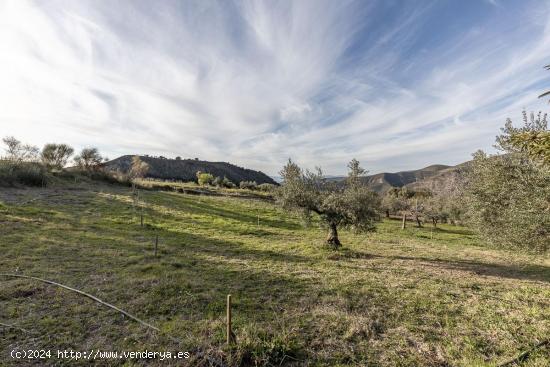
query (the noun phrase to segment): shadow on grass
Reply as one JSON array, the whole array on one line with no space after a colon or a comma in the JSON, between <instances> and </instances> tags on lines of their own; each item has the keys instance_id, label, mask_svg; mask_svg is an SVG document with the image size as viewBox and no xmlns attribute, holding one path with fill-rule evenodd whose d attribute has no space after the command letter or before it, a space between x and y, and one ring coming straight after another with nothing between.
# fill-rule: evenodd
<instances>
[{"instance_id":1,"label":"shadow on grass","mask_svg":"<svg viewBox=\"0 0 550 367\"><path fill-rule=\"evenodd\" d=\"M181 200L184 202L176 202L172 201L170 204L180 206L181 209L185 208L193 213L211 215L214 217L225 217L237 221L250 224L256 224L258 220L257 214L252 214L245 212L240 212L220 207L218 202L216 206L206 201L208 200L199 201L194 197L190 197L183 195L170 193L170 195L177 195L175 200ZM293 230L301 228L299 224L283 220L275 220L263 217L261 217L260 220L262 224L275 228ZM225 198L224 198L224 200L234 200Z\"/></svg>"},{"instance_id":2,"label":"shadow on grass","mask_svg":"<svg viewBox=\"0 0 550 367\"><path fill-rule=\"evenodd\" d=\"M473 231L466 229L453 228L449 229L438 227L435 229L435 232L439 233L458 234L456 235L471 236L476 234Z\"/></svg>"},{"instance_id":3,"label":"shadow on grass","mask_svg":"<svg viewBox=\"0 0 550 367\"><path fill-rule=\"evenodd\" d=\"M532 280L550 283L550 267L541 265L529 264L524 266L514 265L494 264L468 260L453 260L437 259L419 256L420 257L404 256L388 256L372 254L353 250L345 250L341 258L369 259L378 258L426 263L444 269L466 271L480 275L521 280ZM332 260L339 260L336 254Z\"/></svg>"}]
</instances>

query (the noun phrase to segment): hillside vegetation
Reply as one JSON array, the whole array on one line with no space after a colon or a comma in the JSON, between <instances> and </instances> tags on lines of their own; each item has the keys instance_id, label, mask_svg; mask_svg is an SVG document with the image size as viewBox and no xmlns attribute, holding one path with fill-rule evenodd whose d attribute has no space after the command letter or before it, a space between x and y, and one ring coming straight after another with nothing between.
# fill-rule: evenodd
<instances>
[{"instance_id":1,"label":"hillside vegetation","mask_svg":"<svg viewBox=\"0 0 550 367\"><path fill-rule=\"evenodd\" d=\"M164 191L140 191L145 223L141 226L130 188L99 183L83 183L69 187L0 190L0 273L34 275L86 291L162 329L160 334L80 295L53 286L24 279L0 278L0 351L3 355L17 346L31 349L178 350L191 352L190 365L432 366L497 366L547 339L550 334L550 257L485 248L478 237L465 228L443 224L438 228L401 228L398 221L387 220L379 224L376 232L361 236L342 230L343 249L336 252L323 245L325 229L319 229L315 217L310 228L304 228L300 220L268 202L224 197L190 195ZM225 346L225 295L233 294L236 345ZM522 366L548 366L548 348L538 348L529 354ZM174 362L109 360L111 366L182 365ZM56 365L89 365L88 361L55 360ZM153 242L158 234L159 244L158 256L154 257Z\"/></svg>"},{"instance_id":2,"label":"hillside vegetation","mask_svg":"<svg viewBox=\"0 0 550 367\"><path fill-rule=\"evenodd\" d=\"M212 162L190 159L175 159L159 158L147 156L139 156L141 160L149 166L146 177L168 180L191 181L195 181L197 172L205 172L211 174L216 177L225 177L233 182L237 184L242 181L253 181L259 184L266 183L275 184L274 180L262 172L244 168L225 162ZM114 171L119 171L126 173L131 169L133 155L126 155L107 162L103 165L107 170Z\"/></svg>"}]
</instances>

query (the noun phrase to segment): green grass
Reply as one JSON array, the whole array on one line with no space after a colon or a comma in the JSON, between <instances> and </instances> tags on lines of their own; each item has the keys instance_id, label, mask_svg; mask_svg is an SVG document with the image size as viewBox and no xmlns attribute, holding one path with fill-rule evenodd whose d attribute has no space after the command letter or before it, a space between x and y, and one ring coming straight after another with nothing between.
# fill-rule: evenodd
<instances>
[{"instance_id":1,"label":"green grass","mask_svg":"<svg viewBox=\"0 0 550 367\"><path fill-rule=\"evenodd\" d=\"M135 179L134 181L138 187L145 189L157 189L165 190L169 189L172 191L178 191L178 189L196 191L209 192L215 194L219 194L232 197L245 196L249 197L268 198L272 198L272 193L264 191L258 189L254 190L246 189L242 189L237 187L233 188L217 187L208 185L202 186L194 182L171 181L150 179Z\"/></svg>"},{"instance_id":2,"label":"green grass","mask_svg":"<svg viewBox=\"0 0 550 367\"><path fill-rule=\"evenodd\" d=\"M0 272L24 274L49 279L86 291L162 329L160 334L84 297L52 286L23 279L0 278L0 323L14 324L33 333L0 327L0 364L10 365L9 351L17 346L32 349L174 350L193 351L189 365L207 365L204 356L232 365L397 366L496 366L550 336L550 257L484 248L479 239L466 228L443 225L438 229L409 227L402 232L399 221L386 221L378 225L378 231L364 236L342 231L343 250L335 251L323 246L325 231L314 221L310 228L304 228L299 220L267 202L223 197L202 197L169 192L141 191L146 226L140 227L138 212L134 211L130 189L98 184L92 188L4 189L0 190ZM236 346L224 346L225 295L232 294ZM531 354L522 366L547 366L550 357L546 348ZM58 365L88 365L85 361L51 360ZM145 365L144 361L111 361L109 365ZM153 257L153 238L159 236L159 258Z\"/></svg>"}]
</instances>

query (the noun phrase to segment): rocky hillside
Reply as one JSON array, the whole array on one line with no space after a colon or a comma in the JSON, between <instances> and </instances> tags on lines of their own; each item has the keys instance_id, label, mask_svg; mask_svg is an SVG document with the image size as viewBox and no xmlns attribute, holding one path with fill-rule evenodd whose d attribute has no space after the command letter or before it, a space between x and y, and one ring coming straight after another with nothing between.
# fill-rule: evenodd
<instances>
[{"instance_id":1,"label":"rocky hillside","mask_svg":"<svg viewBox=\"0 0 550 367\"><path fill-rule=\"evenodd\" d=\"M224 162L212 162L188 159L173 159L159 158L147 156L140 156L141 160L147 163L150 167L148 172L147 177L170 180L192 181L196 180L196 172L199 171L209 173L215 176L226 177L236 184L242 181L254 181L259 184L264 183L276 184L274 180L262 172L236 166L232 164ZM105 163L104 167L109 170L127 172L131 165L133 155L125 155Z\"/></svg>"},{"instance_id":2,"label":"rocky hillside","mask_svg":"<svg viewBox=\"0 0 550 367\"><path fill-rule=\"evenodd\" d=\"M365 177L366 181L373 190L380 193L385 192L393 187L401 187L430 178L436 175L440 172L451 168L450 166L442 165L432 165L421 169L409 171L405 171L394 173L381 173Z\"/></svg>"},{"instance_id":3,"label":"rocky hillside","mask_svg":"<svg viewBox=\"0 0 550 367\"><path fill-rule=\"evenodd\" d=\"M456 166L449 167L438 172L436 174L421 180L407 184L406 187L412 190L426 189L433 192L442 192L446 191L445 188L449 189L452 185L459 185L461 181L463 172L467 166L469 162L465 162Z\"/></svg>"},{"instance_id":4,"label":"rocky hillside","mask_svg":"<svg viewBox=\"0 0 550 367\"><path fill-rule=\"evenodd\" d=\"M414 185L428 180L439 175L441 172L452 171L454 167L443 165L432 165L421 169L391 173L381 173L373 175L368 175L363 178L368 185L375 191L379 193L384 193L394 187L400 187ZM334 177L330 180L342 180L344 177Z\"/></svg>"}]
</instances>

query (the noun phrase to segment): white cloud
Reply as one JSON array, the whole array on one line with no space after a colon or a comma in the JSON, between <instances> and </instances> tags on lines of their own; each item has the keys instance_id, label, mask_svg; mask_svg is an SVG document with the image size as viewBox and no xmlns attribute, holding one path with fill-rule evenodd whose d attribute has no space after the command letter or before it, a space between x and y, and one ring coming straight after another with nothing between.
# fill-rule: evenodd
<instances>
[{"instance_id":1,"label":"white cloud","mask_svg":"<svg viewBox=\"0 0 550 367\"><path fill-rule=\"evenodd\" d=\"M548 77L542 69L550 49L548 7L518 16L518 26L507 30L495 21L493 30L483 23L430 49L419 47L410 54L404 52L420 39L425 18L432 16L433 6L406 9L392 22L379 22L376 3L327 1L210 3L206 2L138 2L113 3L108 1L48 2L6 1L0 3L0 101L0 135L14 135L25 141L39 145L53 141L67 142L78 148L94 144L111 157L121 154L146 153L229 161L275 174L289 156L308 167L321 164L328 173L342 173L348 160L355 156L373 171L414 168L433 163L459 163L477 148L488 148L507 115L518 116L522 107L541 108L543 102L535 100L542 80Z\"/></svg>"}]
</instances>

